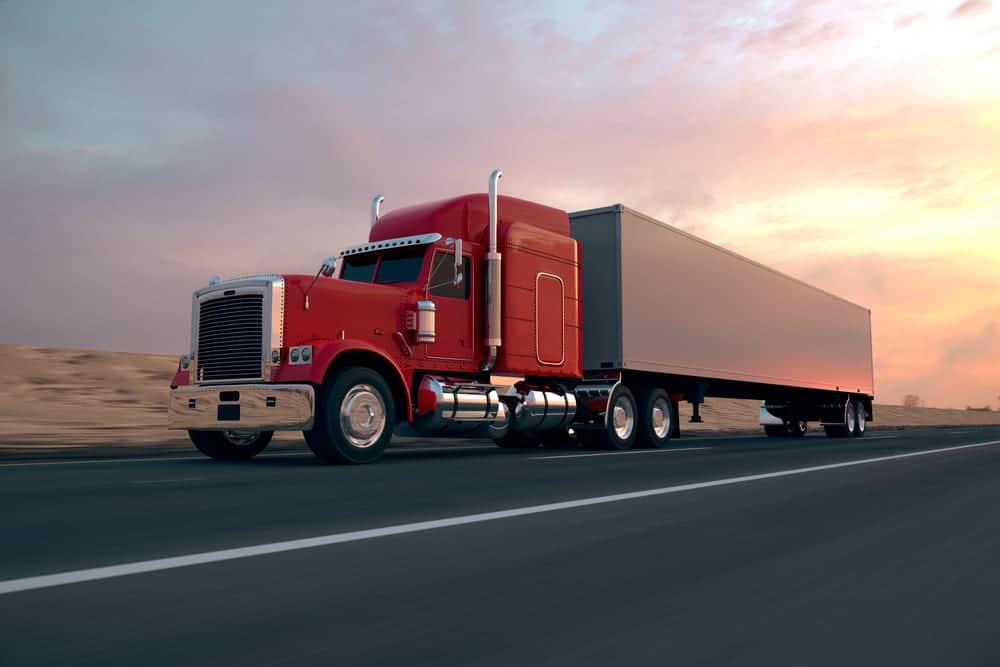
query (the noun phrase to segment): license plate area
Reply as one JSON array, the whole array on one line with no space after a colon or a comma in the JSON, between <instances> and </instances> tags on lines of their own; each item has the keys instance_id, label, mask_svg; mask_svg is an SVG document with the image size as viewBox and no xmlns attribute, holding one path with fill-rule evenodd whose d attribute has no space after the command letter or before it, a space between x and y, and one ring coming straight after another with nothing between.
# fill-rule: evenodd
<instances>
[{"instance_id":1,"label":"license plate area","mask_svg":"<svg viewBox=\"0 0 1000 667\"><path fill-rule=\"evenodd\" d=\"M217 411L217 417L218 421L240 421L240 405L236 404L219 404Z\"/></svg>"}]
</instances>

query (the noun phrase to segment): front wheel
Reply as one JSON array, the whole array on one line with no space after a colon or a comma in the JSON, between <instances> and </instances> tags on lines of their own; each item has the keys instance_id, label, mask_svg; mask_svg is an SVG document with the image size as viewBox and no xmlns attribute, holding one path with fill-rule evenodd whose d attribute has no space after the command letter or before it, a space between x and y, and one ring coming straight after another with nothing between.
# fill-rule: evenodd
<instances>
[{"instance_id":1,"label":"front wheel","mask_svg":"<svg viewBox=\"0 0 1000 667\"><path fill-rule=\"evenodd\" d=\"M234 461L247 460L257 455L267 447L273 436L273 431L211 431L189 430L189 437L198 450L213 459Z\"/></svg>"},{"instance_id":2,"label":"front wheel","mask_svg":"<svg viewBox=\"0 0 1000 667\"><path fill-rule=\"evenodd\" d=\"M341 369L323 385L317 405L313 429L304 438L317 457L326 463L337 464L358 464L374 462L380 458L391 438L395 422L395 406L390 388L382 376L368 367L351 367Z\"/></svg>"}]
</instances>

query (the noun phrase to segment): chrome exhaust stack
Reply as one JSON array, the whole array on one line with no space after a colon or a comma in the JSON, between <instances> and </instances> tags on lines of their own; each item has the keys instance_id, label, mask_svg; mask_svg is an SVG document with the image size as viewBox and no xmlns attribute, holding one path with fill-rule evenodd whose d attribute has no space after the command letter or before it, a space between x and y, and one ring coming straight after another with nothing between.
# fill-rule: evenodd
<instances>
[{"instance_id":1,"label":"chrome exhaust stack","mask_svg":"<svg viewBox=\"0 0 1000 667\"><path fill-rule=\"evenodd\" d=\"M487 284L486 295L487 327L485 343L489 348L489 356L481 370L488 373L494 367L501 342L501 256L497 251L498 223L498 201L497 192L499 180L502 176L502 170L496 169L490 174L489 181L488 197L489 203L489 244L487 258Z\"/></svg>"},{"instance_id":2,"label":"chrome exhaust stack","mask_svg":"<svg viewBox=\"0 0 1000 667\"><path fill-rule=\"evenodd\" d=\"M374 197L371 203L370 210L370 226L373 227L377 223L381 216L381 205L385 199L383 195L379 194Z\"/></svg>"}]
</instances>

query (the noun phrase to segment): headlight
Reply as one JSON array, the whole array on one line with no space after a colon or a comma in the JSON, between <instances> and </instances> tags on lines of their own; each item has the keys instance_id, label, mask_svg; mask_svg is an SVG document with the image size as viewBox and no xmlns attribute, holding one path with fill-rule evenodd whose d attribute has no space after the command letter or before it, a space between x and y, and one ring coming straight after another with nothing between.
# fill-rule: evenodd
<instances>
[{"instance_id":1,"label":"headlight","mask_svg":"<svg viewBox=\"0 0 1000 667\"><path fill-rule=\"evenodd\" d=\"M302 364L310 364L312 357L312 346L296 346L289 349L289 360L291 364L299 365Z\"/></svg>"},{"instance_id":2,"label":"headlight","mask_svg":"<svg viewBox=\"0 0 1000 667\"><path fill-rule=\"evenodd\" d=\"M271 364L275 365L279 364L280 360L280 350L274 349L276 350L272 350L271 357Z\"/></svg>"},{"instance_id":3,"label":"headlight","mask_svg":"<svg viewBox=\"0 0 1000 667\"><path fill-rule=\"evenodd\" d=\"M182 370L188 370L190 363L190 355L186 354L181 357L180 364Z\"/></svg>"}]
</instances>

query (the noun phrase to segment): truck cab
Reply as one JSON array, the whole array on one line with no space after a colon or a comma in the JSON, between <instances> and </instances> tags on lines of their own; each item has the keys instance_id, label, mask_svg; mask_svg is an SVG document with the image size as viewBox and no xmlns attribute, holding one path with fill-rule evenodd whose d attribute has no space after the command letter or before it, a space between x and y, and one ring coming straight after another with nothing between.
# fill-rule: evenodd
<instances>
[{"instance_id":1,"label":"truck cab","mask_svg":"<svg viewBox=\"0 0 1000 667\"><path fill-rule=\"evenodd\" d=\"M215 282L193 296L191 352L183 357L172 383L169 416L171 428L188 430L195 445L211 457L232 459L249 458L265 448L275 430L300 430L321 459L335 463L360 463L378 459L394 431L428 436L467 434L505 439L522 401L507 398L508 385L491 385L492 375L544 378L544 386L521 388L543 406L532 406L531 422L568 424L576 412L572 388L581 377L579 252L564 211L496 193L500 170L491 175L488 194L473 194L407 207L382 215L380 195L372 203L368 241L341 251L338 262L328 261L316 275L262 276Z\"/></svg>"}]
</instances>

